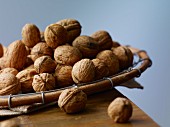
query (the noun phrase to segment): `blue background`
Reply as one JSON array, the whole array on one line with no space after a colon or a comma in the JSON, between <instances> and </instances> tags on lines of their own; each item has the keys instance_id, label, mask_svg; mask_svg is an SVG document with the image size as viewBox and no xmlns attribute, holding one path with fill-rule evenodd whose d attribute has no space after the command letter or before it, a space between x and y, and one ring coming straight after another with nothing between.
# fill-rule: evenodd
<instances>
[{"instance_id":1,"label":"blue background","mask_svg":"<svg viewBox=\"0 0 170 127\"><path fill-rule=\"evenodd\" d=\"M169 80L170 78L170 69L169 67L170 63L169 59L170 43L170 1L166 0L95 0L31 0L27 1L19 0L0 0L0 43L6 46L15 40L21 39L21 30L23 26L27 23L33 23L37 25L41 29L39 30L44 30L46 26L59 20L67 18L75 18L81 23L82 27L82 35L89 35L98 30L102 29L108 31L111 35L114 40L118 41L124 45L128 44L138 48L146 50L153 61L153 66L141 75L142 76L136 80L144 86L144 90L130 89L120 87L118 88L122 93L128 97L134 102L143 110L154 120L161 126L166 126L170 125L170 92L169 94L170 88Z\"/></svg>"}]
</instances>

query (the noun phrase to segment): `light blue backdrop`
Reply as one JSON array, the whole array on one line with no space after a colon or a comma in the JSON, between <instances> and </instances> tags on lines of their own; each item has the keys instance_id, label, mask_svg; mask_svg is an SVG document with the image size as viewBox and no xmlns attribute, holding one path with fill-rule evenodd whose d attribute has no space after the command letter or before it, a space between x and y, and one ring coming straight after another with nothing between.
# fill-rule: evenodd
<instances>
[{"instance_id":1,"label":"light blue backdrop","mask_svg":"<svg viewBox=\"0 0 170 127\"><path fill-rule=\"evenodd\" d=\"M153 66L145 72L143 74L137 81L144 86L144 90L140 90L123 88L119 88L120 92L121 91L133 101L151 117L161 126L166 126L170 125L170 92L169 94L170 88L169 80L170 78L170 66L169 56L170 46L170 1L166 0L95 0L29 0L25 1L21 0L0 0L0 43L6 46L13 41L21 38L21 30L23 26L27 23L33 23L37 25L41 30L44 30L46 26L59 20L66 18L74 18L80 21L83 27L82 34L89 35L98 30L104 29L108 31L112 35L113 39L118 41L123 44L128 44L141 49L145 49L153 60Z\"/></svg>"}]
</instances>

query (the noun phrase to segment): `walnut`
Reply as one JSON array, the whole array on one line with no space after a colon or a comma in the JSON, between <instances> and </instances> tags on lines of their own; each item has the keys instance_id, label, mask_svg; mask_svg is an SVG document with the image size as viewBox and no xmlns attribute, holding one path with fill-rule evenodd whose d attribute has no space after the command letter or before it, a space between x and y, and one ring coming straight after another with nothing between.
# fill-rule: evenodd
<instances>
[{"instance_id":1,"label":"walnut","mask_svg":"<svg viewBox=\"0 0 170 127\"><path fill-rule=\"evenodd\" d=\"M48 91L54 89L55 87L55 79L52 74L46 73L40 73L42 74L34 75L34 76L32 84L33 88L36 92L44 91Z\"/></svg>"},{"instance_id":2,"label":"walnut","mask_svg":"<svg viewBox=\"0 0 170 127\"><path fill-rule=\"evenodd\" d=\"M72 43L73 40L80 35L81 31L81 26L79 22L77 20L73 19L65 19L61 20L57 22L56 23L56 24L60 24L61 25L67 30L68 36L68 41L66 42L71 43Z\"/></svg>"},{"instance_id":3,"label":"walnut","mask_svg":"<svg viewBox=\"0 0 170 127\"><path fill-rule=\"evenodd\" d=\"M65 44L67 41L67 30L62 26L58 24L52 24L48 26L47 26L44 32L44 37L46 42L51 48L55 49L57 46Z\"/></svg>"},{"instance_id":4,"label":"walnut","mask_svg":"<svg viewBox=\"0 0 170 127\"><path fill-rule=\"evenodd\" d=\"M0 74L3 73L10 73L14 75L17 75L18 74L18 70L17 70L14 68L2 68L4 69L0 70Z\"/></svg>"},{"instance_id":5,"label":"walnut","mask_svg":"<svg viewBox=\"0 0 170 127\"><path fill-rule=\"evenodd\" d=\"M105 50L101 51L101 52L97 54L96 58L100 59L102 61L106 64L107 67L108 65L109 71L109 75L111 75L115 74L119 72L119 61L116 55L114 54L113 53L111 50Z\"/></svg>"},{"instance_id":6,"label":"walnut","mask_svg":"<svg viewBox=\"0 0 170 127\"><path fill-rule=\"evenodd\" d=\"M53 57L53 49L50 47L45 43L41 42L42 43L38 43L32 48L31 53L31 57L33 61L34 61L38 58L45 55L52 57Z\"/></svg>"},{"instance_id":7,"label":"walnut","mask_svg":"<svg viewBox=\"0 0 170 127\"><path fill-rule=\"evenodd\" d=\"M20 80L21 86L21 91L24 93L32 92L33 90L32 84L34 75L35 75L38 73L34 70L36 69L26 69L21 71L15 76Z\"/></svg>"},{"instance_id":8,"label":"walnut","mask_svg":"<svg viewBox=\"0 0 170 127\"><path fill-rule=\"evenodd\" d=\"M117 47L122 46L118 43L120 42L114 41L112 41L112 49L113 47Z\"/></svg>"},{"instance_id":9,"label":"walnut","mask_svg":"<svg viewBox=\"0 0 170 127\"><path fill-rule=\"evenodd\" d=\"M131 66L132 66L133 62L133 54L129 48L125 46L118 46L120 47L112 48L113 53L117 56L119 61L120 67L121 70L126 69Z\"/></svg>"},{"instance_id":10,"label":"walnut","mask_svg":"<svg viewBox=\"0 0 170 127\"><path fill-rule=\"evenodd\" d=\"M25 45L30 48L37 44L39 41L40 43L40 32L38 28L35 24L26 24L22 29L22 40Z\"/></svg>"},{"instance_id":11,"label":"walnut","mask_svg":"<svg viewBox=\"0 0 170 127\"><path fill-rule=\"evenodd\" d=\"M25 64L27 57L27 51L25 46L22 42L21 40L16 40L18 41L15 41L9 45L6 52L3 57L4 58L5 66L5 67L9 67L17 69L18 71L22 70Z\"/></svg>"},{"instance_id":12,"label":"walnut","mask_svg":"<svg viewBox=\"0 0 170 127\"><path fill-rule=\"evenodd\" d=\"M94 80L95 76L95 67L93 63L90 59L83 59L74 64L72 71L72 77L74 82L77 83L84 83L89 82Z\"/></svg>"},{"instance_id":13,"label":"walnut","mask_svg":"<svg viewBox=\"0 0 170 127\"><path fill-rule=\"evenodd\" d=\"M130 101L128 99L119 97L117 98L111 102L109 106L108 105L108 110L107 110L109 117L113 119L115 121L113 122L122 123L128 122L128 121L132 115L133 108Z\"/></svg>"},{"instance_id":14,"label":"walnut","mask_svg":"<svg viewBox=\"0 0 170 127\"><path fill-rule=\"evenodd\" d=\"M37 73L51 73L55 71L56 65L55 61L50 57L48 56L42 56L38 58L37 58L34 63L34 67Z\"/></svg>"},{"instance_id":15,"label":"walnut","mask_svg":"<svg viewBox=\"0 0 170 127\"><path fill-rule=\"evenodd\" d=\"M91 35L91 37L95 39L99 44L99 46L100 50L104 50L111 49L112 45L112 39L110 35L107 31L101 30L100 30L96 32Z\"/></svg>"},{"instance_id":16,"label":"walnut","mask_svg":"<svg viewBox=\"0 0 170 127\"><path fill-rule=\"evenodd\" d=\"M72 71L72 66L68 65L58 65L55 70L54 77L55 77L57 86L61 87L65 87L73 84L74 83L72 77L71 73Z\"/></svg>"},{"instance_id":17,"label":"walnut","mask_svg":"<svg viewBox=\"0 0 170 127\"><path fill-rule=\"evenodd\" d=\"M55 49L54 56L55 61L60 64L70 65L74 65L77 61L81 60L82 56L81 52L75 47L67 45L64 45L60 46Z\"/></svg>"},{"instance_id":18,"label":"walnut","mask_svg":"<svg viewBox=\"0 0 170 127\"><path fill-rule=\"evenodd\" d=\"M1 73L0 76L0 95L5 95L14 94L18 94L20 92L21 88L20 82L19 81L16 77L16 76L10 73Z\"/></svg>"},{"instance_id":19,"label":"walnut","mask_svg":"<svg viewBox=\"0 0 170 127\"><path fill-rule=\"evenodd\" d=\"M77 88L74 88L70 89L66 89L61 93L59 97L58 102L59 107L67 113L76 113L81 111L84 110L87 102L87 95L81 90Z\"/></svg>"},{"instance_id":20,"label":"walnut","mask_svg":"<svg viewBox=\"0 0 170 127\"><path fill-rule=\"evenodd\" d=\"M31 65L34 64L34 60L33 62L32 57L31 55L28 55L26 59L26 61L24 65L24 68L26 68Z\"/></svg>"},{"instance_id":21,"label":"walnut","mask_svg":"<svg viewBox=\"0 0 170 127\"><path fill-rule=\"evenodd\" d=\"M89 36L81 35L83 36L78 36L73 42L72 44L73 46L78 48L82 54L84 58L94 58L97 54L99 51L99 43L91 37Z\"/></svg>"},{"instance_id":22,"label":"walnut","mask_svg":"<svg viewBox=\"0 0 170 127\"><path fill-rule=\"evenodd\" d=\"M2 57L4 53L3 48L3 46L0 42L0 57Z\"/></svg>"},{"instance_id":23,"label":"walnut","mask_svg":"<svg viewBox=\"0 0 170 127\"><path fill-rule=\"evenodd\" d=\"M95 78L96 80L100 79L104 77L107 77L109 74L109 69L105 64L105 63L101 61L102 60L95 58L97 59L93 59L92 61L95 66Z\"/></svg>"}]
</instances>

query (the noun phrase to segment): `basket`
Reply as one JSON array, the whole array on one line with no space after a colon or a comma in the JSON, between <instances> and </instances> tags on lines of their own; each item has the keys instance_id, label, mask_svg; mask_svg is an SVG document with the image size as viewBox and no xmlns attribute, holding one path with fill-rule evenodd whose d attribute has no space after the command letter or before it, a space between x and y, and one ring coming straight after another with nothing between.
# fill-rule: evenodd
<instances>
[{"instance_id":1,"label":"basket","mask_svg":"<svg viewBox=\"0 0 170 127\"><path fill-rule=\"evenodd\" d=\"M0 106L6 106L10 108L13 107L25 105L29 105L37 103L47 104L52 102L56 102L58 99L60 94L63 90L68 88L77 87L82 90L88 95L90 95L99 92L105 91L111 89L116 86L120 86L123 83L127 82L127 81L136 77L140 77L140 76L146 69L152 65L152 62L148 55L146 51L137 49L130 46L127 46L130 48L134 55L137 59L138 60L134 61L133 66L129 67L128 69L121 72L115 75L107 77L105 77L102 79L95 81L86 83L78 84L74 84L71 86L53 90L40 92L35 93L21 94L4 96L0 96Z\"/></svg>"}]
</instances>

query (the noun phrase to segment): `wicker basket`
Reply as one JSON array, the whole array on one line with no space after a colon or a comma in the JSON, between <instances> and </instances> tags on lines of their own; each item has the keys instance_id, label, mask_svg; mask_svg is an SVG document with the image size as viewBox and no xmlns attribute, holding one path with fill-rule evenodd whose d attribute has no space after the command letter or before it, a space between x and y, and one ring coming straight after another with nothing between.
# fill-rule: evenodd
<instances>
[{"instance_id":1,"label":"wicker basket","mask_svg":"<svg viewBox=\"0 0 170 127\"><path fill-rule=\"evenodd\" d=\"M17 106L28 105L30 105L36 103L48 103L52 102L57 101L60 94L63 90L67 88L78 87L82 90L88 95L107 90L119 85L127 81L136 77L139 77L147 68L151 66L152 62L148 55L146 51L137 49L132 47L128 46L130 48L134 55L134 57L137 57L137 61L134 61L134 62L133 66L128 68L128 69L121 72L115 75L108 77L92 82L80 84L73 84L72 86L66 87L59 89L41 92L36 93L20 94L16 95L0 96L0 106L8 106L9 108Z\"/></svg>"}]
</instances>

